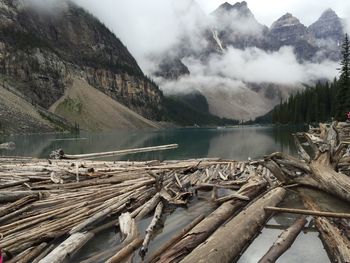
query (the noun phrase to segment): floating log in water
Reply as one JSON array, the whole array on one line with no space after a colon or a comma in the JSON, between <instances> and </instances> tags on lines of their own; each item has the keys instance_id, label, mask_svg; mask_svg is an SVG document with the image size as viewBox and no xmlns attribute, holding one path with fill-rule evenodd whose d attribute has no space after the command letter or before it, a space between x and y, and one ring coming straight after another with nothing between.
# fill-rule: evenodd
<instances>
[{"instance_id":1,"label":"floating log in water","mask_svg":"<svg viewBox=\"0 0 350 263\"><path fill-rule=\"evenodd\" d=\"M350 262L350 241L347 237L343 235L341 231L327 219L323 217L315 217L315 224L320 234L321 239L325 246L329 256L332 262ZM301 196L305 206L310 209L315 211L320 210L317 204L309 197L305 193L301 191Z\"/></svg>"},{"instance_id":2,"label":"floating log in water","mask_svg":"<svg viewBox=\"0 0 350 263\"><path fill-rule=\"evenodd\" d=\"M195 219L187 226L175 236L173 237L167 242L159 249L154 253L150 256L146 258L143 262L144 263L153 263L157 262L159 257L168 249L173 245L175 244L192 229L206 217L203 214Z\"/></svg>"},{"instance_id":3,"label":"floating log in water","mask_svg":"<svg viewBox=\"0 0 350 263\"><path fill-rule=\"evenodd\" d=\"M268 251L259 261L259 263L269 263L274 262L286 251L290 248L295 240L299 234L303 229L307 221L305 216L300 217L302 218L297 219L294 223L294 224L284 231L282 233L278 238L271 248Z\"/></svg>"},{"instance_id":4,"label":"floating log in water","mask_svg":"<svg viewBox=\"0 0 350 263\"><path fill-rule=\"evenodd\" d=\"M155 210L154 216L150 224L146 230L146 235L143 241L142 246L139 252L140 256L143 258L144 258L148 250L148 246L151 238L154 233L156 227L161 217L163 209L163 205L164 206L162 201L160 201L157 206Z\"/></svg>"},{"instance_id":5,"label":"floating log in water","mask_svg":"<svg viewBox=\"0 0 350 263\"><path fill-rule=\"evenodd\" d=\"M265 211L266 210L274 212L288 213L297 214L308 215L324 217L339 218L345 218L350 219L350 214L344 213L339 213L327 212L311 210L299 209L282 208L276 207L265 207Z\"/></svg>"},{"instance_id":6,"label":"floating log in water","mask_svg":"<svg viewBox=\"0 0 350 263\"><path fill-rule=\"evenodd\" d=\"M4 143L0 144L0 149L10 150L14 150L16 146L14 142L6 142L8 143Z\"/></svg>"},{"instance_id":7,"label":"floating log in water","mask_svg":"<svg viewBox=\"0 0 350 263\"><path fill-rule=\"evenodd\" d=\"M112 156L116 156L130 154L140 153L156 151L160 151L178 148L178 144L168 144L170 145L165 145L149 147L122 150L105 152L95 153L85 154L81 154L73 155L65 154L62 149L55 151L51 153L50 158L55 159L68 159L72 160L77 159L88 159L106 157Z\"/></svg>"}]
</instances>

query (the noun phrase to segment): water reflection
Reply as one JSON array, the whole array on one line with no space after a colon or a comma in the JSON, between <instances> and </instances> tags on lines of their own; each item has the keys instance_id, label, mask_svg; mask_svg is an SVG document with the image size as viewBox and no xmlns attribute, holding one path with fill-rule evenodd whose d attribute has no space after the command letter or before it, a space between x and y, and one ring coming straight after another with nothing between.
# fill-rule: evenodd
<instances>
[{"instance_id":1,"label":"water reflection","mask_svg":"<svg viewBox=\"0 0 350 263\"><path fill-rule=\"evenodd\" d=\"M222 129L182 129L131 131L123 131L95 133L83 133L76 137L70 134L53 134L12 136L0 139L0 142L5 141L13 141L17 144L15 151L0 150L0 155L25 156L47 158L51 151L61 148L66 152L70 154L75 154L108 151L122 149L134 148L152 146L165 144L178 143L180 147L174 150L159 152L147 153L125 156L113 157L113 160L153 160L197 158L212 157L216 157L229 159L244 160L249 157L254 158L258 158L276 151L282 151L293 154L295 151L291 135L295 131L300 130L300 127L285 127L281 128L269 127L250 127L242 127Z\"/></svg>"}]
</instances>

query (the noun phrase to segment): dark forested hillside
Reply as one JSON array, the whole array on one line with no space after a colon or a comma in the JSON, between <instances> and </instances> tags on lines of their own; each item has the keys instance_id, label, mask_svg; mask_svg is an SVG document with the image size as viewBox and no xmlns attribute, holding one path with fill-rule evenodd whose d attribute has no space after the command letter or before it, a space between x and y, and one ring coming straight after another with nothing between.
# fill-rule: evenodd
<instances>
[{"instance_id":1,"label":"dark forested hillside","mask_svg":"<svg viewBox=\"0 0 350 263\"><path fill-rule=\"evenodd\" d=\"M293 95L286 101L275 107L270 118L273 123L289 124L290 123L308 123L324 121L328 121L333 118L340 121L344 121L347 117L347 113L350 112L350 48L348 36L346 34L342 48L342 58L339 69L340 73L339 79L334 79L332 83L326 82L319 82L313 87L306 87L306 89ZM260 118L255 121L258 121L262 119L266 121L268 115L264 118Z\"/></svg>"}]
</instances>

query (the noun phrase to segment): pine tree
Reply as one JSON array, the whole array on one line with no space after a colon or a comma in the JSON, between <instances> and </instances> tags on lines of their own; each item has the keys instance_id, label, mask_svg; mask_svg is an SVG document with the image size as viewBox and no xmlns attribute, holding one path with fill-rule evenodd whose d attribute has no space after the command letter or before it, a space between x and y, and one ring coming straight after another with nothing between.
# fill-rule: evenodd
<instances>
[{"instance_id":1,"label":"pine tree","mask_svg":"<svg viewBox=\"0 0 350 263\"><path fill-rule=\"evenodd\" d=\"M346 33L342 47L342 60L340 64L341 66L340 71L340 75L337 90L338 88L337 97L336 118L341 121L345 119L346 117L346 112L350 111L350 49L349 38L347 34Z\"/></svg>"}]
</instances>

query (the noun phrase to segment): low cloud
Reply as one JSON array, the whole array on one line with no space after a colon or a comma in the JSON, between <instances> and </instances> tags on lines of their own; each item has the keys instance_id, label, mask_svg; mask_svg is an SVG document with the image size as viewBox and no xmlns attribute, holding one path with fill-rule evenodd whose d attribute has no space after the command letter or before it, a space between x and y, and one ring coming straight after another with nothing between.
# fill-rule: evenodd
<instances>
[{"instance_id":1,"label":"low cloud","mask_svg":"<svg viewBox=\"0 0 350 263\"><path fill-rule=\"evenodd\" d=\"M274 83L282 85L296 85L302 83L311 83L320 79L332 79L336 76L338 63L327 60L320 63L299 63L293 51L293 47L282 47L279 51L273 52L267 52L257 48L248 48L244 50L229 48L222 54L216 54L211 56L208 60L204 62L198 59L191 57L183 58L183 62L189 69L192 75L180 79L177 90L183 90L191 84L197 83L196 88L211 86L222 86L235 88L241 87L243 83ZM176 86L172 80L171 85L167 84L164 80L161 85L167 92L171 92L169 88Z\"/></svg>"}]
</instances>

